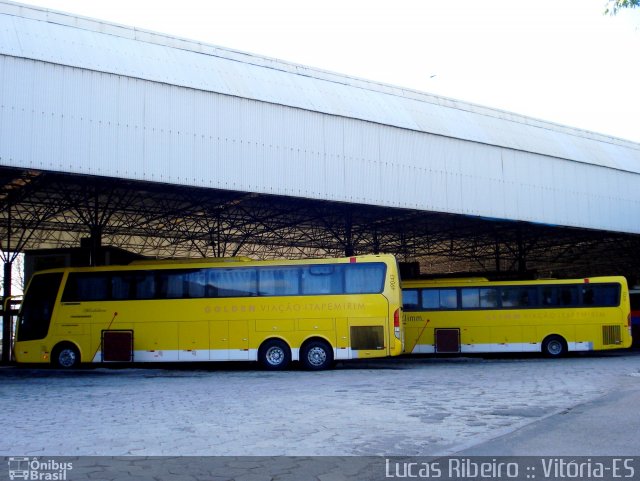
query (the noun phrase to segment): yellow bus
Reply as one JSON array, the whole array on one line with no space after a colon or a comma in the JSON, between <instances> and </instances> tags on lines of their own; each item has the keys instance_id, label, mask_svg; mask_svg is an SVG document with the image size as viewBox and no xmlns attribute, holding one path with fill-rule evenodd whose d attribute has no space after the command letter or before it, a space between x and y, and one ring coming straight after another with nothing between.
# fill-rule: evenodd
<instances>
[{"instance_id":1,"label":"yellow bus","mask_svg":"<svg viewBox=\"0 0 640 481\"><path fill-rule=\"evenodd\" d=\"M631 345L630 308L628 287L624 277L595 277L570 280L545 280L492 282L481 278L467 279L413 280L402 283L405 320L405 344L407 353L461 353L540 352L550 357L559 357L570 351L584 351L627 348Z\"/></svg>"},{"instance_id":2,"label":"yellow bus","mask_svg":"<svg viewBox=\"0 0 640 481\"><path fill-rule=\"evenodd\" d=\"M57 269L35 273L27 288L19 316L14 352L17 363L48 363L61 368L73 368L82 363L215 361L258 361L267 369L284 369L293 361L300 361L305 368L315 370L328 368L336 360L400 355L403 351L403 332L398 264L392 255L368 255L337 259L254 261L246 258L174 262L136 262L126 266Z\"/></svg>"}]
</instances>

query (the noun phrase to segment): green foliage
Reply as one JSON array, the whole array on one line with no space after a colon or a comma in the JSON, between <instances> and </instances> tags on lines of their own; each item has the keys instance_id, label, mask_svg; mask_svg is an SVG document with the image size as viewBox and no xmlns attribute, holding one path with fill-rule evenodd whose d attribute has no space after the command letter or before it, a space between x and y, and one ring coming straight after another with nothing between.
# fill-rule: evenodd
<instances>
[{"instance_id":1,"label":"green foliage","mask_svg":"<svg viewBox=\"0 0 640 481\"><path fill-rule=\"evenodd\" d=\"M604 13L611 15L616 15L621 9L628 8L633 8L640 7L640 0L609 0Z\"/></svg>"}]
</instances>

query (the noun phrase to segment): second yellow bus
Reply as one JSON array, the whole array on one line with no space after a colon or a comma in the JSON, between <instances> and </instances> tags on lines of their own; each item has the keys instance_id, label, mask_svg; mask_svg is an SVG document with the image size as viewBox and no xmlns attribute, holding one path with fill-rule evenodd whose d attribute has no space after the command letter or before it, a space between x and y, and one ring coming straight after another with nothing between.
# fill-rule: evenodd
<instances>
[{"instance_id":1,"label":"second yellow bus","mask_svg":"<svg viewBox=\"0 0 640 481\"><path fill-rule=\"evenodd\" d=\"M408 353L480 353L509 352L541 352L550 357L559 357L570 351L585 351L626 348L631 346L630 305L627 283L625 277L596 277L582 279L491 282L485 279L460 279L416 280L403 282L403 298L406 326L405 346Z\"/></svg>"}]
</instances>

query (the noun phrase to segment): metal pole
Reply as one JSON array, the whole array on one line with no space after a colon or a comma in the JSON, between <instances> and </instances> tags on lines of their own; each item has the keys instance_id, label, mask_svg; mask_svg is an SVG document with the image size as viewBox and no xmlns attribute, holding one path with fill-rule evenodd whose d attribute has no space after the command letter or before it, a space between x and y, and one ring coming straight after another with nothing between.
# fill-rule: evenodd
<instances>
[{"instance_id":1,"label":"metal pole","mask_svg":"<svg viewBox=\"0 0 640 481\"><path fill-rule=\"evenodd\" d=\"M101 227L96 225L91 227L90 234L90 266L97 266L102 264L103 260L101 257L101 243L102 231Z\"/></svg>"},{"instance_id":2,"label":"metal pole","mask_svg":"<svg viewBox=\"0 0 640 481\"><path fill-rule=\"evenodd\" d=\"M12 230L11 215L11 206L8 207L7 232L7 249L5 252L4 273L2 306L3 310L3 321L2 356L1 361L5 364L10 362L11 348L11 309L10 302L12 278L12 266L10 248Z\"/></svg>"},{"instance_id":3,"label":"metal pole","mask_svg":"<svg viewBox=\"0 0 640 481\"><path fill-rule=\"evenodd\" d=\"M377 230L374 230L373 235L373 253L375 254L379 254L380 252L380 244Z\"/></svg>"},{"instance_id":4,"label":"metal pole","mask_svg":"<svg viewBox=\"0 0 640 481\"><path fill-rule=\"evenodd\" d=\"M355 251L353 244L352 233L352 216L350 211L349 211L345 220L345 256L350 257L354 255Z\"/></svg>"},{"instance_id":5,"label":"metal pole","mask_svg":"<svg viewBox=\"0 0 640 481\"><path fill-rule=\"evenodd\" d=\"M3 287L4 291L3 302L3 322L2 357L2 363L7 363L11 361L11 337L12 333L11 324L11 306L10 299L11 295L12 273L12 263L9 261L5 261L4 266L4 280Z\"/></svg>"},{"instance_id":6,"label":"metal pole","mask_svg":"<svg viewBox=\"0 0 640 481\"><path fill-rule=\"evenodd\" d=\"M517 250L518 272L520 274L524 274L526 271L526 252L523 239L521 227L519 225L517 233Z\"/></svg>"}]
</instances>

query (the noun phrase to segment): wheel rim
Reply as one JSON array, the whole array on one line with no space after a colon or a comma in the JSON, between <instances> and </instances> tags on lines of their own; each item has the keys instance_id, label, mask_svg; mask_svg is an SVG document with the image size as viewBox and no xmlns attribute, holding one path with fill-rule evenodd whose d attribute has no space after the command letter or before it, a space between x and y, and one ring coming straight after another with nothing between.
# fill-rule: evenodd
<instances>
[{"instance_id":1,"label":"wheel rim","mask_svg":"<svg viewBox=\"0 0 640 481\"><path fill-rule=\"evenodd\" d=\"M327 358L327 352L322 348L317 346L312 348L308 351L307 358L309 364L315 367L322 366L326 362Z\"/></svg>"},{"instance_id":2,"label":"wheel rim","mask_svg":"<svg viewBox=\"0 0 640 481\"><path fill-rule=\"evenodd\" d=\"M556 340L553 340L548 343L547 349L550 355L558 355L562 353L563 347L561 342Z\"/></svg>"},{"instance_id":3,"label":"wheel rim","mask_svg":"<svg viewBox=\"0 0 640 481\"><path fill-rule=\"evenodd\" d=\"M77 358L76 353L71 349L63 349L60 353L58 357L58 361L61 366L67 368L74 366L76 362Z\"/></svg>"},{"instance_id":4,"label":"wheel rim","mask_svg":"<svg viewBox=\"0 0 640 481\"><path fill-rule=\"evenodd\" d=\"M276 346L272 346L267 350L265 354L265 358L268 364L272 366L276 366L280 365L284 361L285 355L284 350L280 347Z\"/></svg>"}]
</instances>

